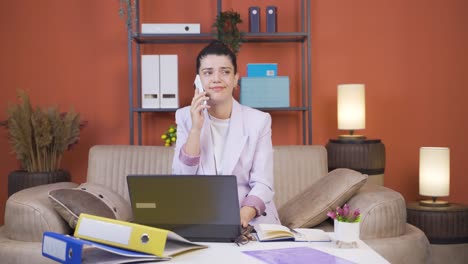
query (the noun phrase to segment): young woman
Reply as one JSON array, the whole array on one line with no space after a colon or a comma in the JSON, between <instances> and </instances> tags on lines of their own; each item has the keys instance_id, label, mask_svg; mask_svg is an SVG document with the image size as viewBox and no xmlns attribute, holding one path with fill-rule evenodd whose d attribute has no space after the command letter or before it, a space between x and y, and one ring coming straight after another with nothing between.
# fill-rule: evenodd
<instances>
[{"instance_id":1,"label":"young woman","mask_svg":"<svg viewBox=\"0 0 468 264\"><path fill-rule=\"evenodd\" d=\"M238 77L236 57L230 49L219 41L214 41L199 52L196 63L197 72L200 76L205 92L200 92L196 89L190 106L179 109L176 113L177 137L173 167L174 174L229 175L237 176L241 223L243 227L260 223L279 223L277 211L273 201L273 153L271 135L271 118L269 114L239 104L233 97L233 90L237 87Z\"/></svg>"}]
</instances>

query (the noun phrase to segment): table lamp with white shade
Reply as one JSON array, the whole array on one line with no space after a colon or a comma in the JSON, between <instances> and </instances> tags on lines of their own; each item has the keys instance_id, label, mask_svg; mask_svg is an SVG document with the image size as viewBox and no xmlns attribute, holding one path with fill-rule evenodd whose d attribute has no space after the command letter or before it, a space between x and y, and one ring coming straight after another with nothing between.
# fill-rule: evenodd
<instances>
[{"instance_id":1,"label":"table lamp with white shade","mask_svg":"<svg viewBox=\"0 0 468 264\"><path fill-rule=\"evenodd\" d=\"M438 197L449 196L450 178L450 152L449 148L443 147L420 147L419 174L419 195L428 196L432 197L432 200L426 200L420 201L420 205L436 207L448 206L448 202L437 200Z\"/></svg>"},{"instance_id":2,"label":"table lamp with white shade","mask_svg":"<svg viewBox=\"0 0 468 264\"><path fill-rule=\"evenodd\" d=\"M346 135L340 135L338 139L346 140L365 139L365 137L361 135L355 135L353 130L365 129L365 84L339 84L338 87L338 101L337 105L338 109L338 129L343 130L348 130L350 134Z\"/></svg>"},{"instance_id":3,"label":"table lamp with white shade","mask_svg":"<svg viewBox=\"0 0 468 264\"><path fill-rule=\"evenodd\" d=\"M360 129L365 129L365 122L366 118L365 109L365 84L339 84L337 87L337 95L338 130L348 130L349 134L343 135L339 135L337 139L330 139L326 145L329 171L339 168L349 168L362 173L369 175L368 181L378 185L384 185L385 157L385 147L383 143L380 139L368 139L362 135L355 135L354 131Z\"/></svg>"}]
</instances>

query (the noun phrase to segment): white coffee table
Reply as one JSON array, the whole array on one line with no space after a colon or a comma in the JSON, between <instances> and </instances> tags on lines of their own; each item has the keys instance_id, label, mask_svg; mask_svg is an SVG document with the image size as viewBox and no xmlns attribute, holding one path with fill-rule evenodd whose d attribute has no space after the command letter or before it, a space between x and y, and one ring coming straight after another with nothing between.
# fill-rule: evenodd
<instances>
[{"instance_id":1,"label":"white coffee table","mask_svg":"<svg viewBox=\"0 0 468 264\"><path fill-rule=\"evenodd\" d=\"M233 243L201 243L209 246L209 248L188 252L174 257L169 263L208 263L238 264L242 263L262 264L266 263L241 252L244 251L257 250L276 249L298 247L310 247L351 261L357 263L370 263L374 264L383 263L390 263L362 241L357 241L359 247L355 248L338 248L333 240L332 242L262 242L252 241L245 245L239 247ZM328 234L333 238L333 233Z\"/></svg>"}]
</instances>

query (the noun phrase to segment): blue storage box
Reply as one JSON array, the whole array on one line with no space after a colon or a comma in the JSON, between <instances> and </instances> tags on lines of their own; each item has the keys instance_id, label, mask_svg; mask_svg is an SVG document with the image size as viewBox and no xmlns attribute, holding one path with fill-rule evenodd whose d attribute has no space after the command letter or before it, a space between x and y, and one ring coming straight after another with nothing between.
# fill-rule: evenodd
<instances>
[{"instance_id":1,"label":"blue storage box","mask_svg":"<svg viewBox=\"0 0 468 264\"><path fill-rule=\"evenodd\" d=\"M241 78L240 89L240 103L252 107L290 107L289 96L289 77L285 76L279 76L277 77L271 77L267 78L263 77L245 77Z\"/></svg>"},{"instance_id":2,"label":"blue storage box","mask_svg":"<svg viewBox=\"0 0 468 264\"><path fill-rule=\"evenodd\" d=\"M247 76L250 77L273 77L277 76L277 69L278 67L276 63L248 63L247 66Z\"/></svg>"}]
</instances>

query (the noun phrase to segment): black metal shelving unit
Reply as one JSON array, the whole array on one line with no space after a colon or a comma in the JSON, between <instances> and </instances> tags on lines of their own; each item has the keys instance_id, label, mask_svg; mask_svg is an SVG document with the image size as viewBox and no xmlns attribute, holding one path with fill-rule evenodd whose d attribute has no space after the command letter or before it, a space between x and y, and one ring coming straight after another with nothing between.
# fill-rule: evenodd
<instances>
[{"instance_id":1,"label":"black metal shelving unit","mask_svg":"<svg viewBox=\"0 0 468 264\"><path fill-rule=\"evenodd\" d=\"M291 42L296 42L301 43L301 93L302 99L301 106L291 107L279 107L257 108L257 109L270 112L283 111L298 111L302 113L302 138L303 144L312 144L312 105L311 94L312 90L311 79L311 36L310 25L311 21L310 14L310 0L301 0L301 32L255 33L247 33L243 36L245 43L276 42L280 43ZM135 131L134 117L136 113L137 119L137 134L138 144L142 145L142 114L150 112L175 112L177 108L161 108L153 109L141 108L141 96L138 96L136 106L133 99L134 91L134 80L133 63L134 57L133 45L135 45L136 60L137 68L136 74L137 86L137 95L141 95L141 82L140 78L141 68L141 54L140 45L148 44L209 43L214 39L211 33L187 34L141 34L139 31L139 0L135 1L135 25L128 24L128 58L129 96L130 144L134 145ZM222 0L217 0L217 13L219 14L222 9Z\"/></svg>"}]
</instances>

